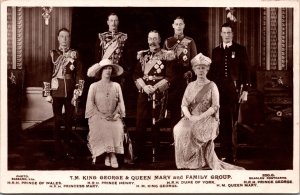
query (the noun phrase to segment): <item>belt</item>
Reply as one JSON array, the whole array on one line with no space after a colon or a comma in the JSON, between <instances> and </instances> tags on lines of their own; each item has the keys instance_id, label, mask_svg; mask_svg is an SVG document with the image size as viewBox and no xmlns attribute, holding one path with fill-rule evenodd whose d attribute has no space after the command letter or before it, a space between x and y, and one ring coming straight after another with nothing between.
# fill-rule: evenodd
<instances>
[{"instance_id":1,"label":"belt","mask_svg":"<svg viewBox=\"0 0 300 195\"><path fill-rule=\"evenodd\" d=\"M144 74L143 79L150 80L150 81L153 80L159 80L164 78L164 76L160 76L152 75L154 76L149 75L151 76L147 75L145 75Z\"/></svg>"},{"instance_id":2,"label":"belt","mask_svg":"<svg viewBox=\"0 0 300 195\"><path fill-rule=\"evenodd\" d=\"M66 75L61 77L57 77L57 78L62 79L72 79L73 78L72 74L66 74Z\"/></svg>"}]
</instances>

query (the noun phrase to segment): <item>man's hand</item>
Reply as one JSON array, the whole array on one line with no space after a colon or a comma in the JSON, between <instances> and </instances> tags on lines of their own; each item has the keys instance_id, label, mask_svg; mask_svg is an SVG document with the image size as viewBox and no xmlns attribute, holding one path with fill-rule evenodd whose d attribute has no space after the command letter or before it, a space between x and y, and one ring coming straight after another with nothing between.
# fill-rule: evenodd
<instances>
[{"instance_id":1,"label":"man's hand","mask_svg":"<svg viewBox=\"0 0 300 195\"><path fill-rule=\"evenodd\" d=\"M152 86L150 85L145 85L143 88L143 89L148 95L154 93L156 89Z\"/></svg>"},{"instance_id":2,"label":"man's hand","mask_svg":"<svg viewBox=\"0 0 300 195\"><path fill-rule=\"evenodd\" d=\"M239 99L239 103L243 103L247 101L248 92L247 91L243 91Z\"/></svg>"},{"instance_id":3,"label":"man's hand","mask_svg":"<svg viewBox=\"0 0 300 195\"><path fill-rule=\"evenodd\" d=\"M53 99L52 96L49 96L45 97L45 100L50 103L52 104L53 103Z\"/></svg>"}]
</instances>

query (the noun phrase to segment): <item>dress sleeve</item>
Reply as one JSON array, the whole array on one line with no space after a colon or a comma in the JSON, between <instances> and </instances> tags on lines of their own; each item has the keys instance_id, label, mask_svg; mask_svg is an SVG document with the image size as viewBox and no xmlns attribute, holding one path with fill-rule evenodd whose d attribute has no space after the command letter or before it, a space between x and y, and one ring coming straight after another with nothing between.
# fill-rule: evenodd
<instances>
[{"instance_id":1,"label":"dress sleeve","mask_svg":"<svg viewBox=\"0 0 300 195\"><path fill-rule=\"evenodd\" d=\"M184 107L188 107L190 103L188 100L189 92L191 87L191 83L189 83L185 90L182 101L181 107L186 106Z\"/></svg>"},{"instance_id":2,"label":"dress sleeve","mask_svg":"<svg viewBox=\"0 0 300 195\"><path fill-rule=\"evenodd\" d=\"M122 90L119 84L117 82L117 86L119 97L118 110L121 117L125 117L126 116L125 109L125 105L123 97Z\"/></svg>"},{"instance_id":3,"label":"dress sleeve","mask_svg":"<svg viewBox=\"0 0 300 195\"><path fill-rule=\"evenodd\" d=\"M87 98L86 105L85 118L89 118L96 114L97 114L98 110L96 105L95 102L95 84L91 84L89 89Z\"/></svg>"},{"instance_id":4,"label":"dress sleeve","mask_svg":"<svg viewBox=\"0 0 300 195\"><path fill-rule=\"evenodd\" d=\"M211 106L214 110L216 112L218 111L220 106L219 99L219 92L216 84L214 83L213 82L212 89L212 104Z\"/></svg>"}]
</instances>

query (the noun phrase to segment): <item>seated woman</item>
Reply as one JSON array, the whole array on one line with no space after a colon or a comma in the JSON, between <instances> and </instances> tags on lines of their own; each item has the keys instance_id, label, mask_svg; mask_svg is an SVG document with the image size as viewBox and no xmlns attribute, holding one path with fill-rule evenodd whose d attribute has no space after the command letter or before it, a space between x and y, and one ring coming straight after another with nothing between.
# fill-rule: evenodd
<instances>
[{"instance_id":1,"label":"seated woman","mask_svg":"<svg viewBox=\"0 0 300 195\"><path fill-rule=\"evenodd\" d=\"M211 62L209 58L200 53L191 60L192 68L198 78L194 81L189 83L185 91L181 106L184 116L177 124L174 128L175 152L176 165L178 169L202 169L207 166L211 169L215 170L226 169L243 169L242 167L238 167L224 162L218 159L214 150L214 139L218 136L219 118L219 93L215 83L207 79L206 75L209 69Z\"/></svg>"},{"instance_id":2,"label":"seated woman","mask_svg":"<svg viewBox=\"0 0 300 195\"><path fill-rule=\"evenodd\" d=\"M86 105L85 118L88 118L89 129L88 140L88 146L93 158L92 164L96 164L96 157L106 152L105 165L110 166L114 168L118 168L118 163L115 153L124 154L123 140L124 138L124 129L121 117L125 117L125 107L121 88L119 84L111 81L111 77L118 76L123 73L123 69L120 65L113 64L111 60L107 59L103 59L98 63L89 68L87 74L90 77L100 78L100 80L90 85Z\"/></svg>"}]
</instances>

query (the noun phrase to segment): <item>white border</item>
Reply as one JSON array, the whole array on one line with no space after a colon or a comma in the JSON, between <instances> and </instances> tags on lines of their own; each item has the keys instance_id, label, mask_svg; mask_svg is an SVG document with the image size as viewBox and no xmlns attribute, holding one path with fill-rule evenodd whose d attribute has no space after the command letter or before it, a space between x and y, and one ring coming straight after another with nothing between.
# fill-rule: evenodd
<instances>
[{"instance_id":1,"label":"white border","mask_svg":"<svg viewBox=\"0 0 300 195\"><path fill-rule=\"evenodd\" d=\"M74 0L70 1L52 0L43 1L31 0L12 0L10 1L5 1L1 3L1 74L1 111L0 115L1 119L1 152L0 160L1 164L0 169L0 192L9 193L57 193L61 192L70 193L93 193L97 192L106 193L118 193L129 192L133 193L148 192L154 193L159 192L176 193L205 192L224 193L228 192L235 193L285 193L295 193L299 192L299 3L297 0L293 1L260 1L256 0L246 1L241 0L237 1L229 0L224 1L190 0L167 0L163 1L157 0L131 0L125 2L121 0ZM136 7L234 7L285 7L294 8L294 30L293 35L294 47L293 52L294 65L293 69L294 73L294 144L293 170L279 171L112 171L15 171L7 171L7 148L6 144L7 140L7 106L7 77L6 73L7 69L7 44L7 30L6 11L8 6L23 6L27 7L38 6L51 6L68 7L81 6L92 7L96 6L113 7L125 7L129 6ZM48 188L43 186L19 185L7 185L6 179L20 175L27 175L39 181L59 181L64 183L81 184L83 183L71 181L69 176L94 176L98 177L106 175L141 176L168 175L190 175L206 175L210 177L213 175L230 175L234 178L229 183L240 183L250 177L258 177L264 174L273 174L277 176L283 176L293 180L293 185L278 184L270 185L261 185L255 188L251 187L233 188L226 187L222 188L211 187L210 185L185 185L179 188L137 188L125 185L121 186L114 186L110 185L95 189L68 188L64 189L54 188ZM149 184L163 183L160 181L152 180ZM222 183L227 184L229 180L214 180L217 182L222 181ZM134 182L142 184L142 180Z\"/></svg>"}]
</instances>

